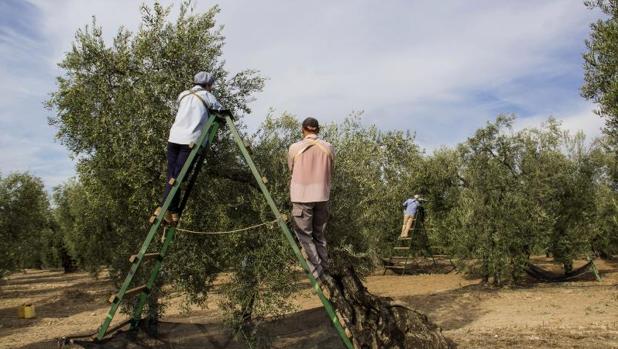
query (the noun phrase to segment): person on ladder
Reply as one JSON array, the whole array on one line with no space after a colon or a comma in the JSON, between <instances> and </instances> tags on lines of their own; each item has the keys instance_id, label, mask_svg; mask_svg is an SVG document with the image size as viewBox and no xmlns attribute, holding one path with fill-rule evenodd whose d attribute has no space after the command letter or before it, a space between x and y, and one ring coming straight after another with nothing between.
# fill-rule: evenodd
<instances>
[{"instance_id":1,"label":"person on ladder","mask_svg":"<svg viewBox=\"0 0 618 349\"><path fill-rule=\"evenodd\" d=\"M177 98L178 108L174 122L170 130L167 148L167 179L164 192L162 199L162 203L165 201L171 189L170 179L177 178L195 143L199 139L204 122L208 119L208 110L223 110L222 106L211 92L215 80L213 74L202 71L195 74L193 81L194 86L191 89L183 91ZM176 224L179 219L179 206L180 197L179 192L177 192L168 209L165 216L166 223ZM155 217L159 215L161 208L160 205L153 214Z\"/></svg>"},{"instance_id":2,"label":"person on ladder","mask_svg":"<svg viewBox=\"0 0 618 349\"><path fill-rule=\"evenodd\" d=\"M404 209L403 225L401 230L400 239L404 239L409 237L409 231L413 225L417 209L420 204L420 197L417 193L413 198L408 199L403 203Z\"/></svg>"},{"instance_id":3,"label":"person on ladder","mask_svg":"<svg viewBox=\"0 0 618 349\"><path fill-rule=\"evenodd\" d=\"M328 268L328 261L327 244L325 238L325 232L329 216L329 204L331 184L331 177L334 160L334 149L332 145L318 137L320 129L318 121L314 118L308 117L302 123L303 140L290 145L288 153L288 165L292 175L290 186L290 196L292 204L292 218L296 235L307 257L310 270L316 279L326 281L324 270Z\"/></svg>"}]
</instances>

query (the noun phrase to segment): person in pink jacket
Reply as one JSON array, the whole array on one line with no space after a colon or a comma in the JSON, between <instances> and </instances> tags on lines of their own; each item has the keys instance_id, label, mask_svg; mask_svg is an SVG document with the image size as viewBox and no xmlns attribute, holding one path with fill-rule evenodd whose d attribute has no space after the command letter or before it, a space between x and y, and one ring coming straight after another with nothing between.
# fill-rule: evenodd
<instances>
[{"instance_id":1,"label":"person in pink jacket","mask_svg":"<svg viewBox=\"0 0 618 349\"><path fill-rule=\"evenodd\" d=\"M334 161L334 149L331 144L319 138L320 125L315 118L308 118L303 121L302 126L303 139L291 145L288 152L288 165L292 175L290 186L290 197L292 204L292 217L294 225L294 230L307 257L310 270L315 278L320 278L325 270L328 266L328 257L325 233L329 215L329 204L331 185L331 179Z\"/></svg>"}]
</instances>

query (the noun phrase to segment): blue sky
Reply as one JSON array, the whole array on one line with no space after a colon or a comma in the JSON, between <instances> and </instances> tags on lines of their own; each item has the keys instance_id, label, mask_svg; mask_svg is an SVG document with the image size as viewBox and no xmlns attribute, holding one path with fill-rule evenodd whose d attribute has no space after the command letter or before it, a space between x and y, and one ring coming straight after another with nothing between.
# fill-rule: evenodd
<instances>
[{"instance_id":1,"label":"blue sky","mask_svg":"<svg viewBox=\"0 0 618 349\"><path fill-rule=\"evenodd\" d=\"M231 73L247 68L258 69L269 79L264 90L252 104L253 114L246 118L250 128L255 130L271 107L278 112L288 111L301 117L314 116L324 122L341 120L354 111L364 111L364 122L376 124L384 129L407 129L416 133L419 144L429 150L461 142L499 113L518 114L517 128L537 126L550 115L560 119L568 130L583 130L590 138L599 135L603 121L592 113L594 106L578 95L582 80L582 54L590 25L600 14L586 9L581 0L513 1L324 1L260 1L238 0L217 2L222 9L217 21L225 26L226 45L223 53ZM27 170L43 179L48 188L58 185L74 174L74 165L67 152L54 138L55 130L46 124L50 113L42 106L55 86L55 78L60 72L56 65L70 47L76 30L89 23L94 14L109 40L122 25L133 31L139 26L139 1L113 0L84 1L78 0L3 0L0 6L0 174ZM194 0L195 11L204 11L216 2ZM177 13L178 1L161 1L173 5Z\"/></svg>"}]
</instances>

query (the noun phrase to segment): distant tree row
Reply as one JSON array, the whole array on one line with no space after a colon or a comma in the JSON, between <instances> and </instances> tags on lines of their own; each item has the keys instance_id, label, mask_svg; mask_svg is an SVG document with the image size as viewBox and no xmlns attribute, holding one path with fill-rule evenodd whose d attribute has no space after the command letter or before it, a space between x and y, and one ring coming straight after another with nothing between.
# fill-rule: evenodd
<instances>
[{"instance_id":1,"label":"distant tree row","mask_svg":"<svg viewBox=\"0 0 618 349\"><path fill-rule=\"evenodd\" d=\"M464 263L469 270L498 285L519 281L531 255L550 255L563 266L566 273L572 269L574 259L589 256L609 257L618 253L618 197L615 189L617 177L614 153L607 148L607 137L587 141L582 133L571 134L550 117L543 127L513 131L514 116L501 115L456 147L439 149L430 154L421 153L413 138L400 131L381 132L374 127L364 127L356 117L324 129L323 136L335 145L337 154L333 193L333 216L329 230L329 241L333 248L376 256L387 255L394 244L401 221L401 202L416 193L427 199L426 205L430 244L435 251L441 251L463 261L475 260L480 263ZM288 179L284 166L285 152L300 127L297 120L289 115L267 120L254 138L256 159L269 174L269 182L279 186L275 191L285 193Z\"/></svg>"},{"instance_id":2,"label":"distant tree row","mask_svg":"<svg viewBox=\"0 0 618 349\"><path fill-rule=\"evenodd\" d=\"M4 177L0 176L0 278L12 271L27 268L56 267L60 265L63 255L66 255L62 247L62 240L57 238L59 229L53 217L47 193L40 178L35 177L28 173L17 172Z\"/></svg>"}]
</instances>

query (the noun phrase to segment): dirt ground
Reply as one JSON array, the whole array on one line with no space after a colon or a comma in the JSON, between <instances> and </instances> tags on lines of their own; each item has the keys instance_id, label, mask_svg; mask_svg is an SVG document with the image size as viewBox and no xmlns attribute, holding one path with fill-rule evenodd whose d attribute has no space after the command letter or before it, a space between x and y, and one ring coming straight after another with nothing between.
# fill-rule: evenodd
<instances>
[{"instance_id":1,"label":"dirt ground","mask_svg":"<svg viewBox=\"0 0 618 349\"><path fill-rule=\"evenodd\" d=\"M365 280L370 292L399 300L426 314L443 329L444 333L458 344L460 348L618 348L618 262L596 261L602 279L600 283L590 277L583 281L550 284L530 282L527 286L497 289L482 286L478 279L471 279L455 272L447 274L400 275L376 273ZM107 297L114 291L111 283L104 277L97 280L87 273L64 274L60 271L27 270L10 276L0 284L0 348L57 348L55 338L73 334L94 332L108 311ZM102 345L80 343L86 348L249 348L241 336L234 337L221 323L221 316L216 305L218 296L215 292L207 309L194 309L187 315L182 314L180 297L169 299L167 313L156 340L143 335L129 340L128 334L120 335ZM342 348L336 333L331 328L316 296L307 288L295 297L300 311L267 325L268 335L263 338L271 348ZM17 306L24 303L33 303L36 307L37 318L25 320L17 318ZM546 261L539 259L543 266L550 266ZM114 323L123 319L118 315Z\"/></svg>"}]
</instances>

